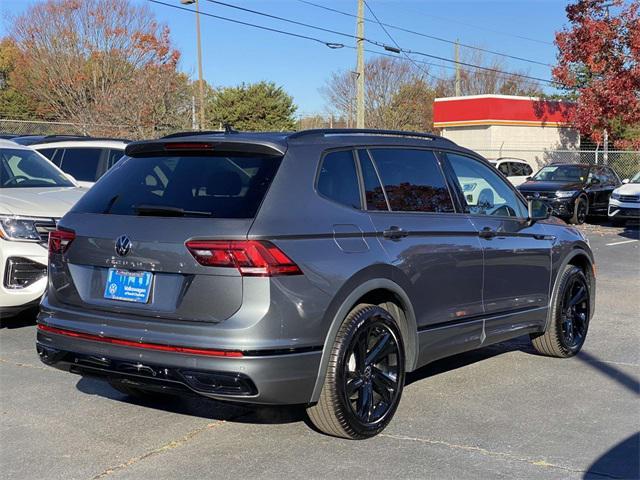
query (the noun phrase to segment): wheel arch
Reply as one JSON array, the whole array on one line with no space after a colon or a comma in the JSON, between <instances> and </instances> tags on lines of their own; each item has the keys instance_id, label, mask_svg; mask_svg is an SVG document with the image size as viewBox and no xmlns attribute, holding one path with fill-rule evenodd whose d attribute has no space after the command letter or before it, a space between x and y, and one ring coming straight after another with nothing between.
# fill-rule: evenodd
<instances>
[{"instance_id":1,"label":"wheel arch","mask_svg":"<svg viewBox=\"0 0 640 480\"><path fill-rule=\"evenodd\" d=\"M584 273L589 283L590 292L590 314L592 318L595 310L596 283L595 268L595 264L592 257L587 250L576 245L569 252L555 271L552 293L550 300L550 305L554 300L558 292L559 284L561 273L565 269L567 265L573 265L581 269ZM549 307L544 331L546 331L551 321L552 308Z\"/></svg>"},{"instance_id":2,"label":"wheel arch","mask_svg":"<svg viewBox=\"0 0 640 480\"><path fill-rule=\"evenodd\" d=\"M416 318L409 296L403 287L386 275L385 277L372 278L363 282L358 282L356 287L348 289L348 293L339 296L341 299L336 307L330 308L331 322L324 343L319 369L310 402L318 402L326 374L332 349L340 326L347 315L357 304L368 303L384 306L394 318L398 324L405 348L405 371L414 371L418 356L418 340Z\"/></svg>"}]
</instances>

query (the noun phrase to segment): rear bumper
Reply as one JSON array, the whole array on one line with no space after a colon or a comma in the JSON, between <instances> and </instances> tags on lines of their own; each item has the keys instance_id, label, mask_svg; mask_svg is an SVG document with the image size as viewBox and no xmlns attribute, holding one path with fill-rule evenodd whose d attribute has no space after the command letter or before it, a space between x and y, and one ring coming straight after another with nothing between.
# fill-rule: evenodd
<instances>
[{"instance_id":1,"label":"rear bumper","mask_svg":"<svg viewBox=\"0 0 640 480\"><path fill-rule=\"evenodd\" d=\"M37 335L37 351L43 363L59 369L82 375L93 375L116 379L158 390L180 390L194 393L215 399L254 404L304 404L310 401L319 368L321 351L290 352L282 354L272 354L268 352L248 354L241 357L217 357L142 349L72 337L39 329Z\"/></svg>"}]
</instances>

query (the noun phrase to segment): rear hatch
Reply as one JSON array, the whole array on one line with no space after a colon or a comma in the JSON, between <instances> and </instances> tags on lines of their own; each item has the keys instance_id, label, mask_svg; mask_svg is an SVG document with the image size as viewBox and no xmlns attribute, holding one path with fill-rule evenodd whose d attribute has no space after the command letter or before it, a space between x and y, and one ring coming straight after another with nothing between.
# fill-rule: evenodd
<instances>
[{"instance_id":1,"label":"rear hatch","mask_svg":"<svg viewBox=\"0 0 640 480\"><path fill-rule=\"evenodd\" d=\"M242 270L235 265L236 257L218 248L244 241L267 190L278 169L283 153L272 147L204 142L186 142L140 143L127 150L129 154L102 178L60 222L59 242L54 241L50 262L51 296L58 302L85 309L148 317L210 322L219 322L233 315L242 305ZM222 255L227 263L222 262L215 255Z\"/></svg>"}]
</instances>

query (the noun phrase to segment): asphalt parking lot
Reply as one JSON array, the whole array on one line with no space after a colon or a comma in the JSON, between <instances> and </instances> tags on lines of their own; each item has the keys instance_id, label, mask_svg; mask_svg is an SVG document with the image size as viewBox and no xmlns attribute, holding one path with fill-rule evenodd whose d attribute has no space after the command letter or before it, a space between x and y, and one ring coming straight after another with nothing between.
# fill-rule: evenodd
<instances>
[{"instance_id":1,"label":"asphalt parking lot","mask_svg":"<svg viewBox=\"0 0 640 480\"><path fill-rule=\"evenodd\" d=\"M101 381L65 373L43 366L35 354L33 317L23 315L0 330L0 479L46 478L85 479L151 478L155 479L246 478L544 478L640 478L640 305L640 233L638 228L614 228L603 225L584 225L596 257L598 272L597 308L584 349L576 358L561 360L536 355L525 337L440 361L411 374L395 419L384 433L374 439L359 442L334 439L315 432L305 422L304 410L297 408L242 408L203 399L174 400L168 403L141 403L124 396Z\"/></svg>"}]
</instances>

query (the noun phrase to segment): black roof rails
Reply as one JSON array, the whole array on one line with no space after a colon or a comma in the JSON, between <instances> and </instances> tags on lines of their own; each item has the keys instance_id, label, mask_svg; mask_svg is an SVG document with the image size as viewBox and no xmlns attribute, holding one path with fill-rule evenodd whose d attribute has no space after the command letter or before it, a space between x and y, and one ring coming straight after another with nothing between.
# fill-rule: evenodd
<instances>
[{"instance_id":1,"label":"black roof rails","mask_svg":"<svg viewBox=\"0 0 640 480\"><path fill-rule=\"evenodd\" d=\"M306 136L319 135L325 136L332 135L370 135L393 136L412 137L433 140L441 140L451 144L456 144L452 140L434 134L409 131L394 130L372 129L356 129L342 128L340 129L314 129L304 130L291 134L288 138L292 139Z\"/></svg>"}]
</instances>

